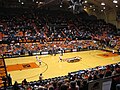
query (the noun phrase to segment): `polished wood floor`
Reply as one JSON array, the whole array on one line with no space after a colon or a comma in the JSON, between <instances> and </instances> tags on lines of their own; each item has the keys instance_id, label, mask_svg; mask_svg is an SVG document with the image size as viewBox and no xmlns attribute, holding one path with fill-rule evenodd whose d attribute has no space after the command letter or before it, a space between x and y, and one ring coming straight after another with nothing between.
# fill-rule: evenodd
<instances>
[{"instance_id":1,"label":"polished wood floor","mask_svg":"<svg viewBox=\"0 0 120 90\"><path fill-rule=\"evenodd\" d=\"M62 57L63 59L70 58L77 56L81 57L82 58L79 62L69 63L65 61L63 62L59 62L59 54L55 55L57 56L45 55L39 55L39 56L42 60L42 64L39 66L39 62L37 61L35 56L23 57L13 58L5 59L6 64L7 66L11 65L24 64L33 63L33 62L37 64L39 67L35 68L22 69L10 71L7 72L10 73L13 79L13 84L16 81L18 81L20 84L23 79L27 79L27 81L34 81L39 79L39 74L42 73L44 78L44 79L51 78L59 76L67 75L70 72L86 69L91 68L98 66L102 66L104 65L111 64L115 63L120 62L120 55L117 55L109 57L100 56L100 54L105 54L110 52L107 52L99 50L92 50L90 51L85 51L77 52L65 53ZM16 67L17 69L17 66Z\"/></svg>"}]
</instances>

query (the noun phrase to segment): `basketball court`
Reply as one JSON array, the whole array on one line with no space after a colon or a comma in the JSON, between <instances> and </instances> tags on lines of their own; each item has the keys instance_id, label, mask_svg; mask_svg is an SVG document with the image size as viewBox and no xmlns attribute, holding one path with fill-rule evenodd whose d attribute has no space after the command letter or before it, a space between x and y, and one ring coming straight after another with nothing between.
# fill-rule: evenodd
<instances>
[{"instance_id":1,"label":"basketball court","mask_svg":"<svg viewBox=\"0 0 120 90\"><path fill-rule=\"evenodd\" d=\"M91 68L93 68L97 66L101 66L111 64L120 62L120 55L116 54L113 54L110 52L99 50L92 50L88 51L74 52L67 53L63 53L65 54L61 57L64 59L75 57L79 57L81 58L80 61L76 62L69 63L66 61L59 62L59 56L61 55L57 54L56 56L46 55L41 55L37 56L40 57L42 61L42 63L40 66L38 61L37 61L35 56L24 57L12 58L5 59L6 64L8 73L10 73L12 78L13 78L13 84L16 81L18 81L20 84L23 79L27 79L27 81L35 81L39 79L39 76L42 72L44 80L45 79L52 78L66 75L70 72L86 69Z\"/></svg>"}]
</instances>

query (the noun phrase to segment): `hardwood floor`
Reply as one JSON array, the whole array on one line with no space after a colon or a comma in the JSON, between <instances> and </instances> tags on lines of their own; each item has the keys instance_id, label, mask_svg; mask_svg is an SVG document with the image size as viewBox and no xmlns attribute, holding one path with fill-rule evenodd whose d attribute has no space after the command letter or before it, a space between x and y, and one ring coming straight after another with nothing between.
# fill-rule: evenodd
<instances>
[{"instance_id":1,"label":"hardwood floor","mask_svg":"<svg viewBox=\"0 0 120 90\"><path fill-rule=\"evenodd\" d=\"M104 57L99 55L102 54L108 54L109 52L98 50L91 50L89 51L73 52L69 53L65 53L62 57L64 59L71 58L77 56L81 57L81 60L78 62L68 63L67 61L59 62L59 54L55 55L57 56L45 55L39 55L40 58L41 56L42 61L42 65L39 66L39 63L36 59L36 57L35 56L23 57L13 58L5 59L6 64L7 66L11 65L22 64L36 63L38 66L37 68L32 68L24 67L27 69L21 69L8 71L8 73L10 73L13 79L13 84L16 81L18 81L20 84L21 82L25 77L27 80L28 81L34 81L39 79L40 72L41 74L42 72L44 79L56 77L66 75L70 72L86 69L91 68L98 66L102 66L104 65L111 64L115 63L120 62L120 55L115 55L114 57L114 55L110 57Z\"/></svg>"}]
</instances>

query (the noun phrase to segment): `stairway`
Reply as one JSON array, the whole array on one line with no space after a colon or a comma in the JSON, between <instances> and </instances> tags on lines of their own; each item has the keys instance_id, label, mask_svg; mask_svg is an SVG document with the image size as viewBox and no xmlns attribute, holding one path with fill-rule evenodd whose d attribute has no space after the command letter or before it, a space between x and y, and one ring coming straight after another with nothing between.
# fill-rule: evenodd
<instances>
[{"instance_id":1,"label":"stairway","mask_svg":"<svg viewBox=\"0 0 120 90\"><path fill-rule=\"evenodd\" d=\"M5 62L3 57L2 59L0 56L0 87L4 86L2 79L2 77L5 77L6 79L7 74Z\"/></svg>"}]
</instances>

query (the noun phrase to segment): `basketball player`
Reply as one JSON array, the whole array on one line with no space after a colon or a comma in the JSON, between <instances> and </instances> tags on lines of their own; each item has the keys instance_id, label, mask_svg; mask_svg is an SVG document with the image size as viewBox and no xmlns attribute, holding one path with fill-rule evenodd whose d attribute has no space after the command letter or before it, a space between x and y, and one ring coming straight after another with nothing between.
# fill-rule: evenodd
<instances>
[{"instance_id":1,"label":"basketball player","mask_svg":"<svg viewBox=\"0 0 120 90\"><path fill-rule=\"evenodd\" d=\"M41 65L41 58L38 59L39 65Z\"/></svg>"},{"instance_id":2,"label":"basketball player","mask_svg":"<svg viewBox=\"0 0 120 90\"><path fill-rule=\"evenodd\" d=\"M40 82L42 80L43 80L42 72L39 77Z\"/></svg>"},{"instance_id":3,"label":"basketball player","mask_svg":"<svg viewBox=\"0 0 120 90\"><path fill-rule=\"evenodd\" d=\"M63 55L63 50L60 46L60 49L61 53L60 53L62 57Z\"/></svg>"},{"instance_id":4,"label":"basketball player","mask_svg":"<svg viewBox=\"0 0 120 90\"><path fill-rule=\"evenodd\" d=\"M115 52L114 48L112 51L113 55Z\"/></svg>"},{"instance_id":5,"label":"basketball player","mask_svg":"<svg viewBox=\"0 0 120 90\"><path fill-rule=\"evenodd\" d=\"M39 59L37 54L36 56L36 60L38 60Z\"/></svg>"},{"instance_id":6,"label":"basketball player","mask_svg":"<svg viewBox=\"0 0 120 90\"><path fill-rule=\"evenodd\" d=\"M59 61L58 62L62 61L62 55L59 56Z\"/></svg>"},{"instance_id":7,"label":"basketball player","mask_svg":"<svg viewBox=\"0 0 120 90\"><path fill-rule=\"evenodd\" d=\"M39 63L40 66L41 64L41 59L37 56L39 55L36 55L36 59Z\"/></svg>"}]
</instances>

